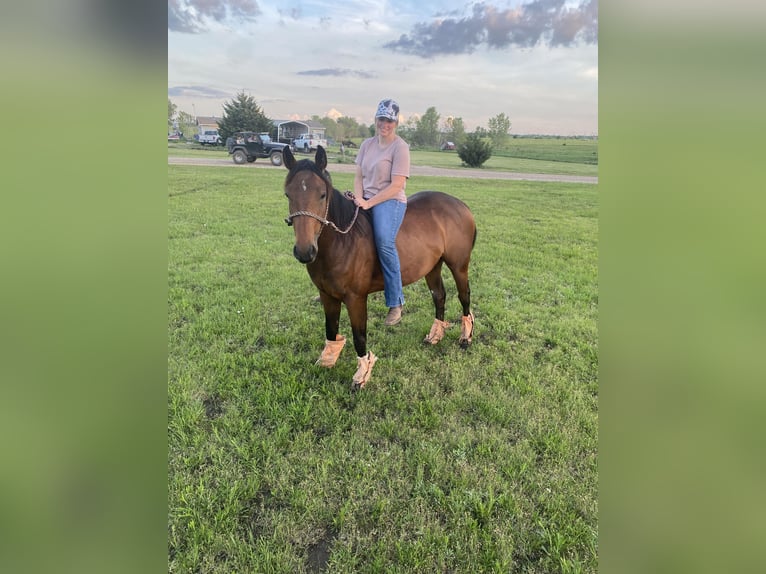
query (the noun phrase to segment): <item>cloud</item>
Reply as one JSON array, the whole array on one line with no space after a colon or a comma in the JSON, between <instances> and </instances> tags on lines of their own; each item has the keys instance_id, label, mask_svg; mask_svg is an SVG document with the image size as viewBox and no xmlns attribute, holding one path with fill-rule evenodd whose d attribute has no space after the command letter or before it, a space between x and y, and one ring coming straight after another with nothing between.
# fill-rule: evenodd
<instances>
[{"instance_id":1,"label":"cloud","mask_svg":"<svg viewBox=\"0 0 766 574\"><path fill-rule=\"evenodd\" d=\"M200 33L206 31L209 21L223 22L230 19L242 21L254 20L261 12L256 0L168 0L168 30L185 33Z\"/></svg>"},{"instance_id":2,"label":"cloud","mask_svg":"<svg viewBox=\"0 0 766 574\"><path fill-rule=\"evenodd\" d=\"M373 73L360 70L355 70L336 68L323 68L325 69L309 70L297 72L298 75L315 76L332 76L336 77L345 76L352 76L364 79L372 79L378 77Z\"/></svg>"},{"instance_id":3,"label":"cloud","mask_svg":"<svg viewBox=\"0 0 766 574\"><path fill-rule=\"evenodd\" d=\"M175 86L168 88L168 97L188 97L211 98L220 98L229 97L231 94L216 89L203 86L194 85L190 86Z\"/></svg>"},{"instance_id":4,"label":"cloud","mask_svg":"<svg viewBox=\"0 0 766 574\"><path fill-rule=\"evenodd\" d=\"M540 43L547 43L551 46L568 46L580 41L594 45L598 40L598 0L585 0L582 4L572 7L565 6L565 0L534 0L517 8L502 10L484 3L476 3L470 16L462 18L438 18L430 22L416 23L410 33L401 35L397 41L386 43L384 47L397 51L426 58L443 54L454 54L471 53L479 46L483 44L492 49L501 49L512 46L523 47L532 47Z\"/></svg>"},{"instance_id":5,"label":"cloud","mask_svg":"<svg viewBox=\"0 0 766 574\"><path fill-rule=\"evenodd\" d=\"M284 26L285 24L284 18L287 17L291 19L296 21L301 19L303 15L302 8L299 6L286 9L279 8L277 11L280 16L280 25Z\"/></svg>"}]
</instances>

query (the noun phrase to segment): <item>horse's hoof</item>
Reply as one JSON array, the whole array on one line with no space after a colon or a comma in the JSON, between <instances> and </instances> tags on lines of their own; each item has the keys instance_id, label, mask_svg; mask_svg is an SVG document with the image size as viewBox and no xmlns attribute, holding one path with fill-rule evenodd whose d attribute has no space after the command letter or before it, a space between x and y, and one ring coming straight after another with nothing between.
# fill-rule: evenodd
<instances>
[{"instance_id":1,"label":"horse's hoof","mask_svg":"<svg viewBox=\"0 0 766 574\"><path fill-rule=\"evenodd\" d=\"M471 344L474 327L474 316L472 312L462 317L461 334L459 340L460 348L465 349Z\"/></svg>"},{"instance_id":2,"label":"horse's hoof","mask_svg":"<svg viewBox=\"0 0 766 574\"><path fill-rule=\"evenodd\" d=\"M356 391L364 387L370 378L373 367L378 358L369 350L367 354L357 359L358 363L358 368L353 377L352 384L352 390Z\"/></svg>"},{"instance_id":3,"label":"horse's hoof","mask_svg":"<svg viewBox=\"0 0 766 574\"><path fill-rule=\"evenodd\" d=\"M316 361L315 365L327 368L332 368L335 364L345 344L346 340L344 336L337 334L335 341L326 340L325 345L319 359Z\"/></svg>"},{"instance_id":4,"label":"horse's hoof","mask_svg":"<svg viewBox=\"0 0 766 574\"><path fill-rule=\"evenodd\" d=\"M438 343L444 336L446 329L450 327L450 322L442 321L435 319L433 324L429 333L425 338L423 342L429 344L434 345Z\"/></svg>"}]
</instances>

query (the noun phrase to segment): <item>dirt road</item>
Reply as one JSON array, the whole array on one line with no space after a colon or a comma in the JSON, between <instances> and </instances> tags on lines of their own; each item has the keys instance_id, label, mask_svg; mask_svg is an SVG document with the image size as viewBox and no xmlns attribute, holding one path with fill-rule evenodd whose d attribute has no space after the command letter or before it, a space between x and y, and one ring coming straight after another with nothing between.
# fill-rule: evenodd
<instances>
[{"instance_id":1,"label":"dirt road","mask_svg":"<svg viewBox=\"0 0 766 574\"><path fill-rule=\"evenodd\" d=\"M583 176L486 171L482 169L450 169L425 166L411 166L411 175L485 179L517 180L532 181L563 182L597 184L599 177L589 176ZM168 158L168 165L179 165L220 166L242 169L262 169L283 170L286 168L273 166L266 160L259 160L253 163L244 165L236 165L230 159L171 157ZM329 172L344 173L353 173L356 165L350 164L341 164L329 163Z\"/></svg>"}]
</instances>

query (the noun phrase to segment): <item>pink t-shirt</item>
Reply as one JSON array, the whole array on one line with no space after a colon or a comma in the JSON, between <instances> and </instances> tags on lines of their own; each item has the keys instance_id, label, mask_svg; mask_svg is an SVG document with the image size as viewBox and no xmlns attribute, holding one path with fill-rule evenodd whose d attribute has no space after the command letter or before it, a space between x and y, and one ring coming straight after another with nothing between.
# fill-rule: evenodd
<instances>
[{"instance_id":1,"label":"pink t-shirt","mask_svg":"<svg viewBox=\"0 0 766 574\"><path fill-rule=\"evenodd\" d=\"M410 152L408 144L400 137L396 136L395 140L390 144L382 148L378 145L378 137L373 137L366 140L361 144L355 163L360 166L362 171L363 197L369 199L389 186L394 175L399 175L409 178L410 172ZM405 194L406 182L401 191L394 199L406 203L407 199Z\"/></svg>"}]
</instances>

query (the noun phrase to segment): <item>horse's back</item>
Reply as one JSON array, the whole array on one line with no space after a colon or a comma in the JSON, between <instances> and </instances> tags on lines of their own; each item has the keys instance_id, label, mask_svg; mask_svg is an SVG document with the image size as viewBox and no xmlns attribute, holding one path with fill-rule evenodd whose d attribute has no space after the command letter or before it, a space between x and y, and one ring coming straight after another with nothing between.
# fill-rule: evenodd
<instances>
[{"instance_id":1,"label":"horse's back","mask_svg":"<svg viewBox=\"0 0 766 574\"><path fill-rule=\"evenodd\" d=\"M475 237L476 227L474 217L467 205L461 200L446 193L435 191L421 191L409 197L402 228L410 232L415 232L419 230L428 230L443 229L451 235L461 238L466 237L470 238L472 248Z\"/></svg>"},{"instance_id":2,"label":"horse's back","mask_svg":"<svg viewBox=\"0 0 766 574\"><path fill-rule=\"evenodd\" d=\"M420 191L408 197L408 210L411 208L418 210L423 209L434 209L438 210L445 209L451 209L470 214L470 210L464 202L456 197L440 191Z\"/></svg>"}]
</instances>

